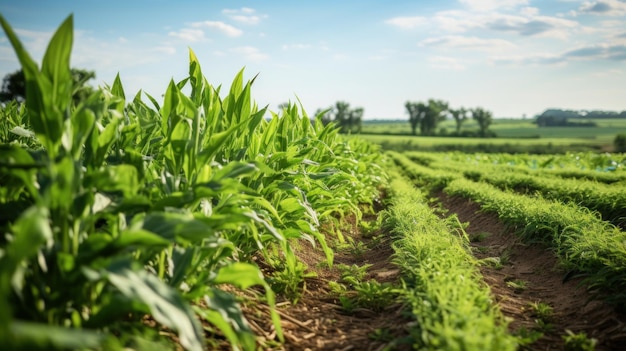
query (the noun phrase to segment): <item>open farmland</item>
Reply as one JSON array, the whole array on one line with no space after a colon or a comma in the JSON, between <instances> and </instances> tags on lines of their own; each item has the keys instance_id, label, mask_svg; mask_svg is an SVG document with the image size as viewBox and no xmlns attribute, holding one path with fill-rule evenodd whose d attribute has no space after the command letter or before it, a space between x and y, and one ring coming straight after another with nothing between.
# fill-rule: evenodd
<instances>
[{"instance_id":1,"label":"open farmland","mask_svg":"<svg viewBox=\"0 0 626 351\"><path fill-rule=\"evenodd\" d=\"M623 231L624 159L579 154L568 158L512 159L500 154L497 163L483 155L381 152L378 146L358 138L344 138L333 125L324 125L292 103L276 113L257 106L252 98L252 81L245 82L241 71L224 91L206 81L194 51L189 52L189 77L179 82L172 81L160 100L141 92L129 99L120 78L79 102L73 102L69 62L74 30L71 16L57 29L39 68L2 16L1 22L26 74L28 96L24 103L13 102L2 107L0 130L0 328L0 344L11 350L203 350L207 349L346 350L501 350L561 348L611 350L626 342L625 318L621 314L626 298L626 236ZM524 169L514 183L506 183L498 166ZM585 195L581 199L560 184L579 184Z\"/></svg>"}]
</instances>

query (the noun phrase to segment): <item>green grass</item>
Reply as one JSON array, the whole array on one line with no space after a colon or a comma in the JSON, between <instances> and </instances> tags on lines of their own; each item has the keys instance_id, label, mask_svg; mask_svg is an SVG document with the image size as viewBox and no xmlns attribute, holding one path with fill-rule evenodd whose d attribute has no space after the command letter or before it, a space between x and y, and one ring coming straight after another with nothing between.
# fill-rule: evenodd
<instances>
[{"instance_id":1,"label":"green grass","mask_svg":"<svg viewBox=\"0 0 626 351\"><path fill-rule=\"evenodd\" d=\"M458 236L455 225L450 221L443 221L433 213L422 193L401 177L395 177L390 186L391 204L387 225L392 228L397 238L394 245L394 262L402 268L405 287L404 298L411 307L413 318L417 320L416 330L411 333L415 341L413 348L423 350L516 350L517 339L507 333L507 325L498 309L493 305L489 290L482 281L476 262L468 251L468 244L464 237Z\"/></svg>"},{"instance_id":2,"label":"green grass","mask_svg":"<svg viewBox=\"0 0 626 351\"><path fill-rule=\"evenodd\" d=\"M364 138L371 141L382 145L387 149L400 151L411 150L432 150L437 151L462 150L469 152L499 152L563 153L569 151L598 151L602 149L611 149L615 136L621 131L626 130L626 120L618 119L596 119L597 127L538 127L529 119L495 119L490 128L498 137L489 139L479 138L419 137L412 136L408 121L394 121L390 122L378 121L364 122L362 130ZM456 130L454 121L448 120L440 123L437 131L445 130L448 135ZM478 131L478 126L474 120L468 120L463 125L462 131Z\"/></svg>"}]
</instances>

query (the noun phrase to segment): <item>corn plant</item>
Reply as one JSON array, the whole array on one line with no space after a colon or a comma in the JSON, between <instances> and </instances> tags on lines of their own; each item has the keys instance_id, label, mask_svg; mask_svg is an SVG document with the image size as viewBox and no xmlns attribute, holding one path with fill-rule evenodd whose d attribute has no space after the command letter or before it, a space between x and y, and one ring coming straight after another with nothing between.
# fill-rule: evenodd
<instances>
[{"instance_id":1,"label":"corn plant","mask_svg":"<svg viewBox=\"0 0 626 351\"><path fill-rule=\"evenodd\" d=\"M312 121L294 105L266 120L267 107L259 109L249 95L254 79L244 83L243 70L236 75L225 97L220 97L221 87L212 87L203 76L198 59L190 49L188 78L168 84L162 103L140 91L129 102L120 77L76 104L71 98L73 88L69 65L73 36L73 20L70 15L53 35L40 67L32 60L7 22L0 15L0 21L25 72L27 96L24 104L11 103L0 109L3 119L0 128L0 200L2 237L0 241L0 341L15 348L63 349L135 347L167 343L144 322L148 318L176 333L179 344L189 350L202 350L205 334L221 333L235 349L256 349L255 340L234 296L220 288L228 284L240 289L262 286L279 340L283 337L274 304L274 292L250 257L259 254L284 264L284 272L306 274L291 250L291 240L304 239L321 245L331 265L333 254L319 230L321 224L349 213L361 214L359 203L374 203L385 177L376 163L380 158L368 144L338 139L336 128Z\"/></svg>"}]
</instances>

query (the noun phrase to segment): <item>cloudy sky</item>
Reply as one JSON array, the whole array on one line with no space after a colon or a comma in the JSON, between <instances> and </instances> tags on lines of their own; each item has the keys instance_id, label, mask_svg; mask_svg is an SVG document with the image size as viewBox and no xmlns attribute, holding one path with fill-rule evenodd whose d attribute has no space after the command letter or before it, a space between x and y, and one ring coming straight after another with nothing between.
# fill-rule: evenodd
<instances>
[{"instance_id":1,"label":"cloudy sky","mask_svg":"<svg viewBox=\"0 0 626 351\"><path fill-rule=\"evenodd\" d=\"M626 0L540 0L512 0L292 1L109 0L105 1L83 0L1 0L0 12L13 27L35 60L40 61L51 34L68 15L73 14L75 33L72 66L96 71L97 85L110 84L119 71L128 96L142 89L157 97L161 96L170 80L184 79L188 66L188 49L192 48L200 60L204 74L212 84L228 86L237 72L244 67L247 80L259 74L251 92L259 105L275 110L280 103L299 98L310 114L341 100L365 109L365 118L408 118L404 108L405 101L424 101L430 98L445 99L453 107L485 107L497 117L530 117L548 108L626 110ZM5 35L0 33L0 77L20 68Z\"/></svg>"}]
</instances>

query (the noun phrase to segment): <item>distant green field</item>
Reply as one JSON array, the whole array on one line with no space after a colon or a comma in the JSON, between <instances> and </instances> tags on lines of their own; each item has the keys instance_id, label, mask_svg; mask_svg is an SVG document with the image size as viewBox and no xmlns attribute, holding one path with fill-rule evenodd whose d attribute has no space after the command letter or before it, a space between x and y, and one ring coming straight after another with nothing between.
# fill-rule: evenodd
<instances>
[{"instance_id":1,"label":"distant green field","mask_svg":"<svg viewBox=\"0 0 626 351\"><path fill-rule=\"evenodd\" d=\"M615 137L619 133L626 133L626 119L601 119L593 120L597 123L597 127L538 127L529 119L495 119L489 129L496 133L497 138L437 137L412 136L409 121L395 121L385 122L364 121L362 130L364 138L382 145L386 149L402 151L409 150L433 150L437 151L462 150L469 152L498 152L561 153L569 151L610 151ZM454 121L448 120L441 123L436 131L441 134L448 134L457 130ZM478 127L475 121L469 120L463 124L462 131L477 131Z\"/></svg>"},{"instance_id":2,"label":"distant green field","mask_svg":"<svg viewBox=\"0 0 626 351\"><path fill-rule=\"evenodd\" d=\"M596 127L539 127L532 123L531 119L495 119L489 129L496 133L498 138L530 138L537 139L542 138L559 139L563 138L570 139L581 139L574 142L581 143L589 142L592 144L611 144L616 134L626 132L626 119L599 119L594 121L599 125ZM366 134L410 134L411 130L408 121L378 122L364 121L362 132ZM448 133L454 132L456 128L454 121L448 120L439 124L438 131L444 130ZM469 120L463 124L462 130L467 131L477 131L478 127L475 121ZM543 140L542 143L550 142L547 140Z\"/></svg>"}]
</instances>

